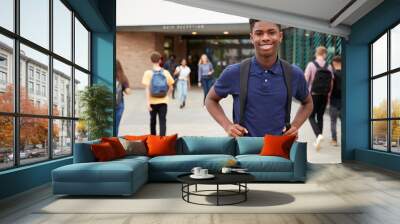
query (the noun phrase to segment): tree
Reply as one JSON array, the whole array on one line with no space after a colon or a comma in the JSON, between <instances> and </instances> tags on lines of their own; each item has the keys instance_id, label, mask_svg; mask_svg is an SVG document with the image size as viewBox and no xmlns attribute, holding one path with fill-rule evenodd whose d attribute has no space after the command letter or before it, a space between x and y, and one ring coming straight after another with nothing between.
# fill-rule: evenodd
<instances>
[{"instance_id":1,"label":"tree","mask_svg":"<svg viewBox=\"0 0 400 224\"><path fill-rule=\"evenodd\" d=\"M20 148L24 149L26 145L35 145L40 144L45 145L47 141L48 137L48 118L43 118L21 117L20 120ZM0 124L2 128L0 130L0 147L8 148L12 148L13 144L13 116L0 116ZM47 114L48 108L47 104L43 105L36 105L30 100L27 92L24 87L20 87L20 104L21 112L25 114ZM1 111L8 112L13 112L14 101L13 94L13 85L8 85L5 93L0 94L0 105ZM59 133L59 128L55 125L53 129L53 138L58 137ZM60 113L57 110L56 113Z\"/></svg>"}]
</instances>

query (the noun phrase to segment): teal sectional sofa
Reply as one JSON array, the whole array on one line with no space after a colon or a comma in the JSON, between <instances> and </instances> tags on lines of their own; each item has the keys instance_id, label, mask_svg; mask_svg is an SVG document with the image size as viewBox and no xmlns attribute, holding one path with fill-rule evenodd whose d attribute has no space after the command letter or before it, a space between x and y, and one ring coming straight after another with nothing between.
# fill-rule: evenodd
<instances>
[{"instance_id":1,"label":"teal sectional sofa","mask_svg":"<svg viewBox=\"0 0 400 224\"><path fill-rule=\"evenodd\" d=\"M223 137L204 137L186 136L178 138L176 146L177 155L151 157L141 156L128 156L121 159L105 162L96 162L89 145L100 142L96 141L75 144L74 163L52 170L52 185L54 194L81 195L132 195L142 186L148 182L176 181L176 177L181 174L190 172L192 168L198 166L209 169L210 172L218 172L226 165L228 160L235 159L242 168L247 168L249 172L255 176L257 182L304 182L306 178L307 163L306 152L306 143L295 142L291 148L290 159L273 156L262 156L258 155L263 145L263 137L243 137L239 138Z\"/></svg>"}]
</instances>

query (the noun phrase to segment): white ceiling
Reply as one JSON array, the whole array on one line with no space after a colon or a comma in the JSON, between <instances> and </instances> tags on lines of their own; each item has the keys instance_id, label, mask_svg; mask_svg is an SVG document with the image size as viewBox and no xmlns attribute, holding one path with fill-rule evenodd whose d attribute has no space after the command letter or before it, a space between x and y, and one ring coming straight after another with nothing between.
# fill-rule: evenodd
<instances>
[{"instance_id":1,"label":"white ceiling","mask_svg":"<svg viewBox=\"0 0 400 224\"><path fill-rule=\"evenodd\" d=\"M117 0L117 26L121 27L155 26L164 25L200 24L225 24L248 23L248 18L241 17L199 8L184 5L162 0Z\"/></svg>"},{"instance_id":2,"label":"white ceiling","mask_svg":"<svg viewBox=\"0 0 400 224\"><path fill-rule=\"evenodd\" d=\"M384 0L246 0L248 1L240 0L166 0L168 1L190 6L196 7L248 18L264 19L285 25L326 33L347 37L350 33L350 26L378 5ZM348 3L352 3L348 8L341 13L335 20L335 15L339 13Z\"/></svg>"}]
</instances>

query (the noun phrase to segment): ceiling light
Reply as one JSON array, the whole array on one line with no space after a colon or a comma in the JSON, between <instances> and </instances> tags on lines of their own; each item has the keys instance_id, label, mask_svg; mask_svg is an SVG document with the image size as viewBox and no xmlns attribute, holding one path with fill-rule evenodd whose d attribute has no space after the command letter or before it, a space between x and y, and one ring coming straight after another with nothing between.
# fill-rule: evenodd
<instances>
[{"instance_id":1,"label":"ceiling light","mask_svg":"<svg viewBox=\"0 0 400 224\"><path fill-rule=\"evenodd\" d=\"M197 35L197 32L193 31L192 34L193 35Z\"/></svg>"},{"instance_id":2,"label":"ceiling light","mask_svg":"<svg viewBox=\"0 0 400 224\"><path fill-rule=\"evenodd\" d=\"M228 31L224 31L223 33L224 35L228 35L230 33Z\"/></svg>"}]
</instances>

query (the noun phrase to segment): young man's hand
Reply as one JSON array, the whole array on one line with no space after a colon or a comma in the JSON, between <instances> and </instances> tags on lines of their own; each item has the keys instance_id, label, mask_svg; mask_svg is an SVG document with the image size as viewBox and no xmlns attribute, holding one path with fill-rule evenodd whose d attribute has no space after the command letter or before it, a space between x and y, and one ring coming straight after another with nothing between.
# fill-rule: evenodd
<instances>
[{"instance_id":1,"label":"young man's hand","mask_svg":"<svg viewBox=\"0 0 400 224\"><path fill-rule=\"evenodd\" d=\"M229 136L234 137L238 137L243 136L248 133L247 129L238 124L229 124L225 129L226 132Z\"/></svg>"},{"instance_id":2,"label":"young man's hand","mask_svg":"<svg viewBox=\"0 0 400 224\"><path fill-rule=\"evenodd\" d=\"M284 128L283 133L284 131L283 135L295 135L297 138L298 134L298 128L296 126L292 125L291 126L289 130L286 130L286 128Z\"/></svg>"},{"instance_id":3,"label":"young man's hand","mask_svg":"<svg viewBox=\"0 0 400 224\"><path fill-rule=\"evenodd\" d=\"M150 104L147 104L147 107L148 111L152 111L152 108Z\"/></svg>"}]
</instances>

